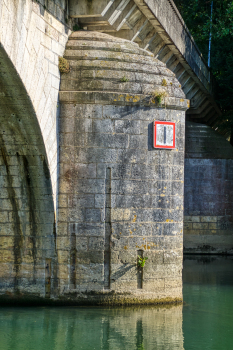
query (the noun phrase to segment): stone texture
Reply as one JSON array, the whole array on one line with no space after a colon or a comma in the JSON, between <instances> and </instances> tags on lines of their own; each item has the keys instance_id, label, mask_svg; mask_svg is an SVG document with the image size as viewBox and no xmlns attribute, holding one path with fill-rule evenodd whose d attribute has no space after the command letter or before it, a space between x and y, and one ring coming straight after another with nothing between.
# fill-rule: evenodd
<instances>
[{"instance_id":1,"label":"stone texture","mask_svg":"<svg viewBox=\"0 0 233 350\"><path fill-rule=\"evenodd\" d=\"M7 293L11 296L33 295L43 297L49 297L56 289L56 253L55 218L57 175L57 134L58 94L60 79L58 68L58 56L63 54L66 43L70 30L65 21L65 1L17 1L8 0L0 2L0 126L0 238L0 294Z\"/></svg>"},{"instance_id":2,"label":"stone texture","mask_svg":"<svg viewBox=\"0 0 233 350\"><path fill-rule=\"evenodd\" d=\"M177 82L175 76L166 69L162 75L151 73L151 67L159 69L165 66L155 59L147 52L138 48L135 44L103 34L92 32L77 32L72 34L68 42L64 57L70 61L71 73L61 76L61 98L60 132L62 136L61 155L59 167L61 171L60 176L59 195L69 198L66 209L64 200L58 210L58 222L65 227L59 239L68 238L59 248L59 255L65 253L70 255L70 274L66 275L62 272L68 265L59 259L60 292L63 296L73 294L77 300L86 293L91 292L95 295L101 295L102 302L115 303L151 303L182 300L181 272L182 268L183 172L184 142L184 113L187 103L181 90L175 90ZM164 120L175 121L177 126L176 142L177 147L174 151L152 149L152 124L154 120ZM161 87L162 78L166 76L174 82L174 88L167 87L166 109L159 106L151 99L150 94ZM137 255L149 257L142 272L137 266ZM134 73L143 69L144 75L136 82ZM130 82L120 82L124 74ZM116 293L118 302L112 294Z\"/></svg>"},{"instance_id":3,"label":"stone texture","mask_svg":"<svg viewBox=\"0 0 233 350\"><path fill-rule=\"evenodd\" d=\"M232 253L233 245L232 225L233 220L232 213L232 201L231 190L233 183L233 149L229 142L210 128L204 125L187 122L186 137L185 173L184 228L184 251L190 253Z\"/></svg>"},{"instance_id":4,"label":"stone texture","mask_svg":"<svg viewBox=\"0 0 233 350\"><path fill-rule=\"evenodd\" d=\"M0 293L16 294L26 293L43 296L50 296L51 289L55 289L56 272L54 268L56 260L54 234L54 209L51 178L46 152L38 120L25 88L22 82L5 51L0 46L0 90L1 94L0 111L0 122L1 126L0 135L0 256ZM46 279L46 267L49 263L49 277Z\"/></svg>"},{"instance_id":5,"label":"stone texture","mask_svg":"<svg viewBox=\"0 0 233 350\"><path fill-rule=\"evenodd\" d=\"M69 74L61 76L60 106L58 99L60 76L58 68L58 56L63 54L70 31L68 26L64 23L65 1L27 1L18 3L8 0L0 4L1 29L0 66L0 121L2 127L0 137L0 218L1 222L0 241L0 293L12 297L24 296L53 298L76 303L143 303L180 302L182 298L181 277L182 223L184 144L184 114L189 105L174 74L166 68L165 64L155 59L148 51L140 49L137 44L99 33L79 32L72 34L66 48L65 57L69 61L71 69ZM155 119L175 121L177 126L176 149L172 151L152 149L152 124ZM148 256L145 270L141 271L137 266L137 255ZM156 102L154 95L162 91L168 94L159 106ZM167 86L163 86L163 79L167 80Z\"/></svg>"},{"instance_id":6,"label":"stone texture","mask_svg":"<svg viewBox=\"0 0 233 350\"><path fill-rule=\"evenodd\" d=\"M7 0L1 2L0 9L0 35L1 47L0 62L3 66L9 60L13 64L25 87L27 93L32 102L40 127L47 154L53 189L54 203L57 190L57 150L58 146L57 133L57 116L59 111L58 96L60 80L60 76L58 68L58 57L63 55L68 36L71 32L70 29L71 21L67 24L65 23L66 9L65 0L57 1L58 0L20 1ZM6 96L1 96L4 100L4 104L13 99L18 102L24 98L24 93L12 91L9 86ZM17 106L17 113L25 114L24 107L21 102L21 106ZM16 114L16 107L12 108L6 113L7 119L11 113ZM4 74L5 80L5 90L7 86L7 75L11 73L5 69Z\"/></svg>"}]
</instances>

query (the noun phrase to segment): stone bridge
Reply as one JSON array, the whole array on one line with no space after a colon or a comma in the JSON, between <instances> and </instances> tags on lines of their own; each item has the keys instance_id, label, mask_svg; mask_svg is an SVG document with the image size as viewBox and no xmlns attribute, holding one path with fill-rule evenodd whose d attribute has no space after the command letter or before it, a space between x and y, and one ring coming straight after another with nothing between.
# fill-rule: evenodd
<instances>
[{"instance_id":1,"label":"stone bridge","mask_svg":"<svg viewBox=\"0 0 233 350\"><path fill-rule=\"evenodd\" d=\"M213 125L220 113L214 101L213 79L172 0L103 0L99 1L53 0L2 0L0 4L0 241L0 292L3 299L49 298L77 303L139 303L178 302L182 300L182 263L185 111L190 120ZM186 213L188 220L193 216L200 218L209 216L220 222L220 237L227 224L228 236L231 228L231 209L226 212L222 204L221 214L208 211L201 216L201 211ZM153 148L155 133L154 119L163 125L162 149ZM66 58L70 72L59 74L59 56ZM228 178L231 170L232 153L229 149L226 172ZM170 135L165 122L172 122L177 131ZM175 134L172 149L163 149ZM231 249L231 236L227 243L227 250ZM85 29L73 33L73 27ZM145 267L140 267L140 261L145 263Z\"/></svg>"},{"instance_id":2,"label":"stone bridge","mask_svg":"<svg viewBox=\"0 0 233 350\"><path fill-rule=\"evenodd\" d=\"M186 26L173 1L174 0L100 0L102 1L70 0L70 16L79 19L80 26L88 30L92 30L106 33L138 43L141 48L148 50L153 53L156 58L166 64L167 68L175 73L186 96L190 101L190 107L186 114L193 120L198 121L213 126L220 114L220 111L214 100L214 84L213 77L207 65Z\"/></svg>"}]
</instances>

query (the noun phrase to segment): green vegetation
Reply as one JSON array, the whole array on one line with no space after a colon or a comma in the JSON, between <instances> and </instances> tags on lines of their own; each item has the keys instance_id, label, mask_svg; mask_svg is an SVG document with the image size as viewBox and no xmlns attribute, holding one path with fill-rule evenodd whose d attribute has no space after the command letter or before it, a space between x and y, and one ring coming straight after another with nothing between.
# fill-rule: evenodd
<instances>
[{"instance_id":1,"label":"green vegetation","mask_svg":"<svg viewBox=\"0 0 233 350\"><path fill-rule=\"evenodd\" d=\"M161 104L164 99L164 104L165 102L165 97L169 96L168 95L167 91L161 90L154 90L151 94L152 96L151 101L153 101L157 103L157 104Z\"/></svg>"},{"instance_id":2,"label":"green vegetation","mask_svg":"<svg viewBox=\"0 0 233 350\"><path fill-rule=\"evenodd\" d=\"M61 57L59 57L59 69L61 73L69 73L70 69L69 67L69 63L65 58Z\"/></svg>"},{"instance_id":3,"label":"green vegetation","mask_svg":"<svg viewBox=\"0 0 233 350\"><path fill-rule=\"evenodd\" d=\"M124 76L119 80L122 82L128 82L130 80Z\"/></svg>"},{"instance_id":4,"label":"green vegetation","mask_svg":"<svg viewBox=\"0 0 233 350\"><path fill-rule=\"evenodd\" d=\"M138 256L138 262L137 260L138 266L139 267L143 268L147 259L148 259L148 257L142 258L144 257Z\"/></svg>"},{"instance_id":5,"label":"green vegetation","mask_svg":"<svg viewBox=\"0 0 233 350\"><path fill-rule=\"evenodd\" d=\"M222 118L219 122L219 127L233 129L233 54L233 0L213 0L213 7L212 24L211 21L211 1L203 0L174 0L186 24L207 62L208 57L208 53L210 29L211 27L212 37L210 62L210 66L214 76L217 80L216 95L216 100L223 114Z\"/></svg>"},{"instance_id":6,"label":"green vegetation","mask_svg":"<svg viewBox=\"0 0 233 350\"><path fill-rule=\"evenodd\" d=\"M83 30L83 28L77 24L76 23L73 27L73 31L76 31Z\"/></svg>"}]
</instances>

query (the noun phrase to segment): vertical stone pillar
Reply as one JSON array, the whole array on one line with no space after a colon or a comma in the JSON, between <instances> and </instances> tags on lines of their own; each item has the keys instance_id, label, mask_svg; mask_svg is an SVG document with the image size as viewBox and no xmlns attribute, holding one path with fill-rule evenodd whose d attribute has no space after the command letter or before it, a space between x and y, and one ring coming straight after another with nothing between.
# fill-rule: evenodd
<instances>
[{"instance_id":1,"label":"vertical stone pillar","mask_svg":"<svg viewBox=\"0 0 233 350\"><path fill-rule=\"evenodd\" d=\"M148 52L138 48L137 44L101 33L80 31L72 34L69 39L64 57L70 62L70 73L62 75L60 93L61 108L59 133L60 137L59 200L57 242L59 266L60 290L60 297L73 297L75 302L106 303L149 303L182 301L182 289L183 199L184 139L185 111L189 105L174 74ZM176 144L174 149L153 149L153 124L154 120L176 122ZM138 256L147 259L143 268L138 267Z\"/></svg>"}]
</instances>

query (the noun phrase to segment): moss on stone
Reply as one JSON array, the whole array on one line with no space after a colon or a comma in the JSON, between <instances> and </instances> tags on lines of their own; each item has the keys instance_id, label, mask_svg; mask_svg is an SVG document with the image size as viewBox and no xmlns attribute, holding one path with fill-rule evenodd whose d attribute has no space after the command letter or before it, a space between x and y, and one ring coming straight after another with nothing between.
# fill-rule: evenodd
<instances>
[{"instance_id":1,"label":"moss on stone","mask_svg":"<svg viewBox=\"0 0 233 350\"><path fill-rule=\"evenodd\" d=\"M65 58L61 57L59 57L59 71L62 73L69 73L70 70L69 63Z\"/></svg>"}]
</instances>

